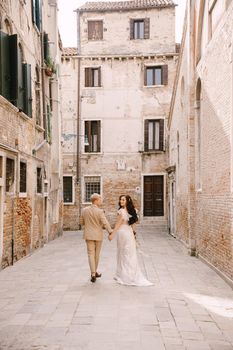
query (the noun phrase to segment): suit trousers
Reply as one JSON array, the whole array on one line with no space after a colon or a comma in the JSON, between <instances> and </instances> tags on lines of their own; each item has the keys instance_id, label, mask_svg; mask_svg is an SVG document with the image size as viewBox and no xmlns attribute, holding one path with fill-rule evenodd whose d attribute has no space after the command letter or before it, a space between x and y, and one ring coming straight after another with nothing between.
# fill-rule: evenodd
<instances>
[{"instance_id":1,"label":"suit trousers","mask_svg":"<svg viewBox=\"0 0 233 350\"><path fill-rule=\"evenodd\" d=\"M91 274L95 274L97 271L97 269L99 261L99 257L102 244L102 241L92 240L86 240L88 257Z\"/></svg>"}]
</instances>

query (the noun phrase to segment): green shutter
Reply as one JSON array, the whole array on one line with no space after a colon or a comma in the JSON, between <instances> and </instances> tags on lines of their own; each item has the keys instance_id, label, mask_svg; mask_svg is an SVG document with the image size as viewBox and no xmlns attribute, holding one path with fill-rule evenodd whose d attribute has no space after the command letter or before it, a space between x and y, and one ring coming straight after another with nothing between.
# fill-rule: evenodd
<instances>
[{"instance_id":1,"label":"green shutter","mask_svg":"<svg viewBox=\"0 0 233 350\"><path fill-rule=\"evenodd\" d=\"M44 59L47 63L49 60L49 41L48 34L44 32Z\"/></svg>"},{"instance_id":2,"label":"green shutter","mask_svg":"<svg viewBox=\"0 0 233 350\"><path fill-rule=\"evenodd\" d=\"M24 94L24 112L30 117L32 117L32 98L31 79L31 65L27 64L23 64L23 76Z\"/></svg>"},{"instance_id":3,"label":"green shutter","mask_svg":"<svg viewBox=\"0 0 233 350\"><path fill-rule=\"evenodd\" d=\"M32 21L35 25L36 21L36 5L35 4L36 0L31 0L31 5L32 17Z\"/></svg>"},{"instance_id":4,"label":"green shutter","mask_svg":"<svg viewBox=\"0 0 233 350\"><path fill-rule=\"evenodd\" d=\"M24 88L23 65L23 54L22 49L18 46L16 51L18 56L17 59L18 57L16 68L17 66L17 72L18 74L16 79L16 74L14 74L15 78L13 80L14 88L18 89L17 90L17 98L16 103L12 102L14 104L21 110L24 111L24 98L25 92Z\"/></svg>"},{"instance_id":5,"label":"green shutter","mask_svg":"<svg viewBox=\"0 0 233 350\"><path fill-rule=\"evenodd\" d=\"M10 100L10 82L11 78L10 73L10 69L9 48L9 36L1 31L0 32L0 94L6 98L6 99Z\"/></svg>"},{"instance_id":6,"label":"green shutter","mask_svg":"<svg viewBox=\"0 0 233 350\"><path fill-rule=\"evenodd\" d=\"M51 114L50 107L47 103L47 140L50 144L52 140L50 139L52 138L51 131Z\"/></svg>"},{"instance_id":7,"label":"green shutter","mask_svg":"<svg viewBox=\"0 0 233 350\"><path fill-rule=\"evenodd\" d=\"M41 28L41 1L39 0L35 0L35 22L38 29L39 31Z\"/></svg>"},{"instance_id":8,"label":"green shutter","mask_svg":"<svg viewBox=\"0 0 233 350\"><path fill-rule=\"evenodd\" d=\"M18 62L21 56L19 53L17 36L16 34L14 35L9 36L9 49L10 65L11 75L10 73L11 78L10 82L11 94L10 99L11 103L20 108L18 105L19 91L19 62ZM22 110L22 106L21 104L21 108Z\"/></svg>"}]
</instances>

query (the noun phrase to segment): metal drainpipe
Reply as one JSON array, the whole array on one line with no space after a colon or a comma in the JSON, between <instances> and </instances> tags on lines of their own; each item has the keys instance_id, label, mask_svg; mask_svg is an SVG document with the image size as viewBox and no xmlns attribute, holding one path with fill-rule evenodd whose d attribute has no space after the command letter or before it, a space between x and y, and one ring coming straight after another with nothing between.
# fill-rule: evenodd
<instances>
[{"instance_id":1,"label":"metal drainpipe","mask_svg":"<svg viewBox=\"0 0 233 350\"><path fill-rule=\"evenodd\" d=\"M78 9L77 12L77 40L78 62L77 83L77 147L76 168L76 182L79 187L78 206L79 219L81 215L81 200L82 196L81 189L81 161L80 154L81 156L80 137L80 133L81 113L80 114L81 109L80 88L80 66L81 60L80 55L81 51L80 42L80 13ZM81 229L80 225L78 225L80 230Z\"/></svg>"},{"instance_id":2,"label":"metal drainpipe","mask_svg":"<svg viewBox=\"0 0 233 350\"><path fill-rule=\"evenodd\" d=\"M47 115L45 99L45 90L44 65L44 37L43 32L42 19L41 21L41 29L40 34L41 52L41 68L42 75L41 73L42 86L41 84L42 90L42 100L43 118L43 127L45 131L44 132L44 139L47 140L47 121L46 117Z\"/></svg>"}]
</instances>

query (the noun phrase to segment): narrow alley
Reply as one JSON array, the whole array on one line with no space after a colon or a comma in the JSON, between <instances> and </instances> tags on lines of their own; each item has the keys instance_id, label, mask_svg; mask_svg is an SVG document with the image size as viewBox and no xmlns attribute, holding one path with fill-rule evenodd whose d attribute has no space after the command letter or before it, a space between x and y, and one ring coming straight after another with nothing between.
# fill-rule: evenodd
<instances>
[{"instance_id":1,"label":"narrow alley","mask_svg":"<svg viewBox=\"0 0 233 350\"><path fill-rule=\"evenodd\" d=\"M104 275L93 285L89 280L89 271L85 243L80 232L64 232L63 236L51 242L38 251L0 272L0 349L23 350L40 350L44 349L55 350L152 350L228 350L233 349L233 291L213 270L196 258L188 255L182 244L166 233L157 231L150 226L139 229L138 246L139 257L144 270L150 280L154 282L153 287L129 287L116 284L113 278L115 268L116 240L112 242L104 241L99 269Z\"/></svg>"}]
</instances>

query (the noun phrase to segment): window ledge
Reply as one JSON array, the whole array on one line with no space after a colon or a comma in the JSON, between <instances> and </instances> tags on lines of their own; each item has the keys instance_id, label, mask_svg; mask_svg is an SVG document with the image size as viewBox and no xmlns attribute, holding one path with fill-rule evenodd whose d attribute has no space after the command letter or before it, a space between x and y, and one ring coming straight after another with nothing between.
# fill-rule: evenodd
<instances>
[{"instance_id":1,"label":"window ledge","mask_svg":"<svg viewBox=\"0 0 233 350\"><path fill-rule=\"evenodd\" d=\"M89 86L91 87L84 86L83 88L86 90L91 89L91 90L95 89L99 90L103 89L103 86ZM85 97L90 97L88 96L82 96Z\"/></svg>"},{"instance_id":2,"label":"window ledge","mask_svg":"<svg viewBox=\"0 0 233 350\"><path fill-rule=\"evenodd\" d=\"M64 205L68 206L75 205L75 203L73 202L63 202Z\"/></svg>"},{"instance_id":3,"label":"window ledge","mask_svg":"<svg viewBox=\"0 0 233 350\"><path fill-rule=\"evenodd\" d=\"M24 111L19 111L18 114L21 118L27 121L33 122L32 121L32 117L30 117L23 112Z\"/></svg>"},{"instance_id":4,"label":"window ledge","mask_svg":"<svg viewBox=\"0 0 233 350\"><path fill-rule=\"evenodd\" d=\"M161 88L166 86L168 85L162 85L164 84L160 85L145 85L142 87L147 88Z\"/></svg>"},{"instance_id":5,"label":"window ledge","mask_svg":"<svg viewBox=\"0 0 233 350\"><path fill-rule=\"evenodd\" d=\"M45 131L45 129L39 125L37 124L36 123L35 127L38 131L43 132Z\"/></svg>"},{"instance_id":6,"label":"window ledge","mask_svg":"<svg viewBox=\"0 0 233 350\"><path fill-rule=\"evenodd\" d=\"M82 154L85 156L98 155L103 155L103 153L101 152L86 152Z\"/></svg>"},{"instance_id":7,"label":"window ledge","mask_svg":"<svg viewBox=\"0 0 233 350\"><path fill-rule=\"evenodd\" d=\"M27 192L20 192L19 194L19 198L26 198L27 196Z\"/></svg>"},{"instance_id":8,"label":"window ledge","mask_svg":"<svg viewBox=\"0 0 233 350\"><path fill-rule=\"evenodd\" d=\"M158 154L163 154L167 151L163 150L152 150L150 151L140 151L138 152L143 154L143 155Z\"/></svg>"}]
</instances>

